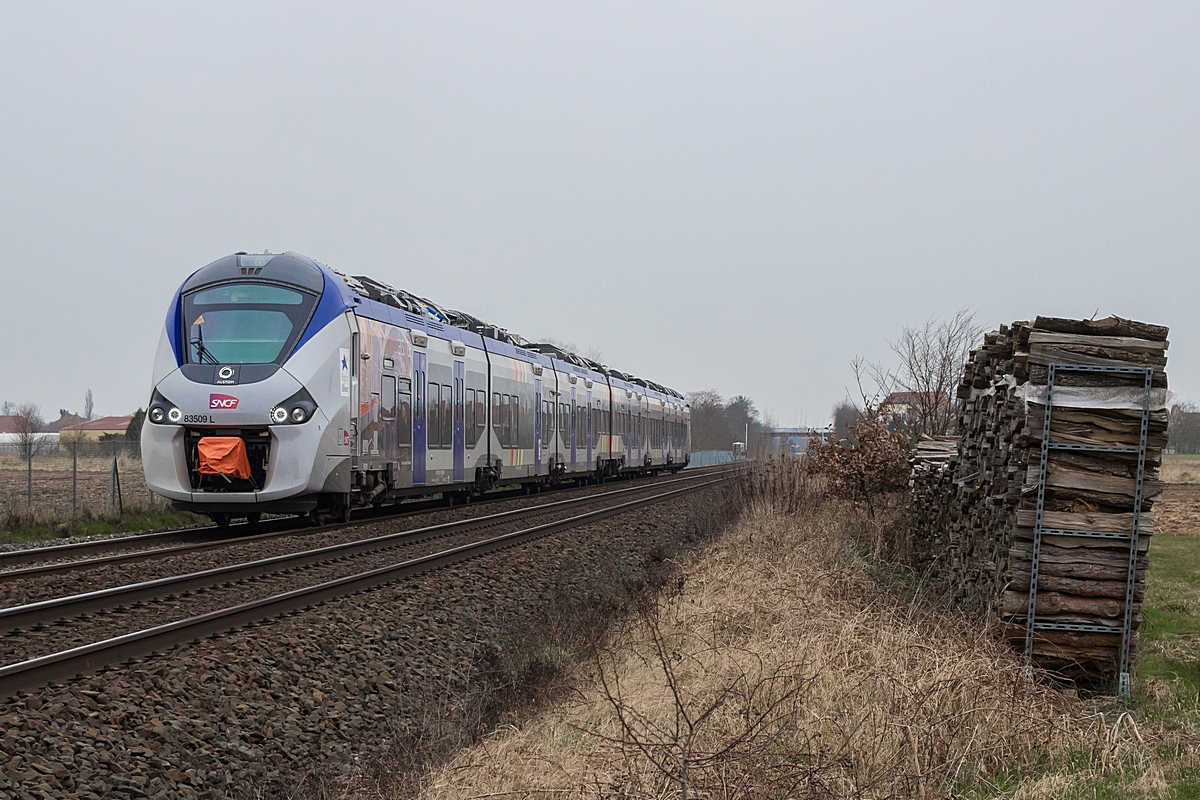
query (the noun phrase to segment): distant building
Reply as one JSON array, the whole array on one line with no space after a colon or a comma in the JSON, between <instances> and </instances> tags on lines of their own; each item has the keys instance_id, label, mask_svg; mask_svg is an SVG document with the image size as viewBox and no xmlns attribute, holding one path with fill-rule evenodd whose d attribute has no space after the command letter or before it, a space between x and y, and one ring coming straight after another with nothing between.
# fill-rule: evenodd
<instances>
[{"instance_id":1,"label":"distant building","mask_svg":"<svg viewBox=\"0 0 1200 800\"><path fill-rule=\"evenodd\" d=\"M49 433L59 433L66 428L84 423L88 421L83 417L79 415L71 413L61 415L59 419L45 425L42 432Z\"/></svg>"},{"instance_id":2,"label":"distant building","mask_svg":"<svg viewBox=\"0 0 1200 800\"><path fill-rule=\"evenodd\" d=\"M74 441L99 441L103 435L115 435L124 436L133 416L108 416L65 427L59 432L61 441L65 442Z\"/></svg>"},{"instance_id":3,"label":"distant building","mask_svg":"<svg viewBox=\"0 0 1200 800\"><path fill-rule=\"evenodd\" d=\"M880 408L899 416L916 415L922 404L923 398L937 399L936 405L942 409L949 409L952 401L948 395L937 395L937 393L901 392L892 392L880 403ZM930 402L925 405L935 405Z\"/></svg>"},{"instance_id":4,"label":"distant building","mask_svg":"<svg viewBox=\"0 0 1200 800\"><path fill-rule=\"evenodd\" d=\"M788 455L798 457L807 452L810 443L814 438L824 442L832 438L834 429L830 426L821 428L801 426L790 428L777 428L767 429L763 431L766 455L770 456L779 455Z\"/></svg>"}]
</instances>

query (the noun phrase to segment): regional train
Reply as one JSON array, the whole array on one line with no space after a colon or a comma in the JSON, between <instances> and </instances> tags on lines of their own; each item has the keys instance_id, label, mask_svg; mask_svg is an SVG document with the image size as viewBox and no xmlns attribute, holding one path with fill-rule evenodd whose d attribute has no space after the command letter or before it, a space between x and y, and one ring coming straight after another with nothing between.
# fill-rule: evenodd
<instances>
[{"instance_id":1,"label":"regional train","mask_svg":"<svg viewBox=\"0 0 1200 800\"><path fill-rule=\"evenodd\" d=\"M173 297L154 363L152 392L141 437L146 482L154 493L172 500L175 508L205 514L223 527L236 517L255 522L262 513L308 514L315 523L348 518L354 508L384 505L435 492L465 499L503 484L540 485L637 473L677 471L689 463L690 407L681 393L544 343L532 343L495 326L366 277L345 275L305 256L290 252L279 254L234 253L192 273Z\"/></svg>"}]
</instances>

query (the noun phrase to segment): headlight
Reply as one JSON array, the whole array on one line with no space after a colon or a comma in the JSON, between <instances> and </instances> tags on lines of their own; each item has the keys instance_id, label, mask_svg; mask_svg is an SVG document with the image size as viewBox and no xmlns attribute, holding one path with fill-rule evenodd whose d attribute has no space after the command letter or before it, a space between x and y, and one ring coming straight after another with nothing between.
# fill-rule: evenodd
<instances>
[{"instance_id":1,"label":"headlight","mask_svg":"<svg viewBox=\"0 0 1200 800\"><path fill-rule=\"evenodd\" d=\"M303 387L293 395L280 403L271 410L270 417L273 422L279 424L287 422L294 424L300 424L306 422L313 417L317 409L317 405L313 400L311 396L305 389Z\"/></svg>"},{"instance_id":2,"label":"headlight","mask_svg":"<svg viewBox=\"0 0 1200 800\"><path fill-rule=\"evenodd\" d=\"M167 421L177 424L182 421L182 412L169 400L158 391L154 390L147 412L147 419L154 424L163 424Z\"/></svg>"}]
</instances>

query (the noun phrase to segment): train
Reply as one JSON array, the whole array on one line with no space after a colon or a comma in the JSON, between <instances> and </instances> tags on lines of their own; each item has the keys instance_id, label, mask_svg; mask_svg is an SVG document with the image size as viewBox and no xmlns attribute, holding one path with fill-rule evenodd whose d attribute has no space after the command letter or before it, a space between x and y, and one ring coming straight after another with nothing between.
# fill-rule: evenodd
<instances>
[{"instance_id":1,"label":"train","mask_svg":"<svg viewBox=\"0 0 1200 800\"><path fill-rule=\"evenodd\" d=\"M502 328L364 276L344 274L297 252L251 254L240 252L216 260L191 274L173 296L155 356L150 399L140 438L147 486L178 509L206 515L221 527L238 518L257 523L262 513L308 515L315 524L348 519L355 509L394 504L435 493L464 501L502 485L523 484L531 491L553 484L679 470L689 464L691 410L684 395L657 383L613 369L548 342L531 342Z\"/></svg>"}]
</instances>

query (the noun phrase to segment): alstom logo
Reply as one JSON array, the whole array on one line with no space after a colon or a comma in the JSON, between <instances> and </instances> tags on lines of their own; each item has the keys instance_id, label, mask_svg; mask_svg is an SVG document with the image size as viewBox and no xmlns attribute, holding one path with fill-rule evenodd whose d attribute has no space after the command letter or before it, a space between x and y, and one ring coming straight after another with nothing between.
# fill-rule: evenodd
<instances>
[{"instance_id":1,"label":"alstom logo","mask_svg":"<svg viewBox=\"0 0 1200 800\"><path fill-rule=\"evenodd\" d=\"M237 409L239 401L236 397L224 394L210 394L210 410L221 409L228 410Z\"/></svg>"}]
</instances>

